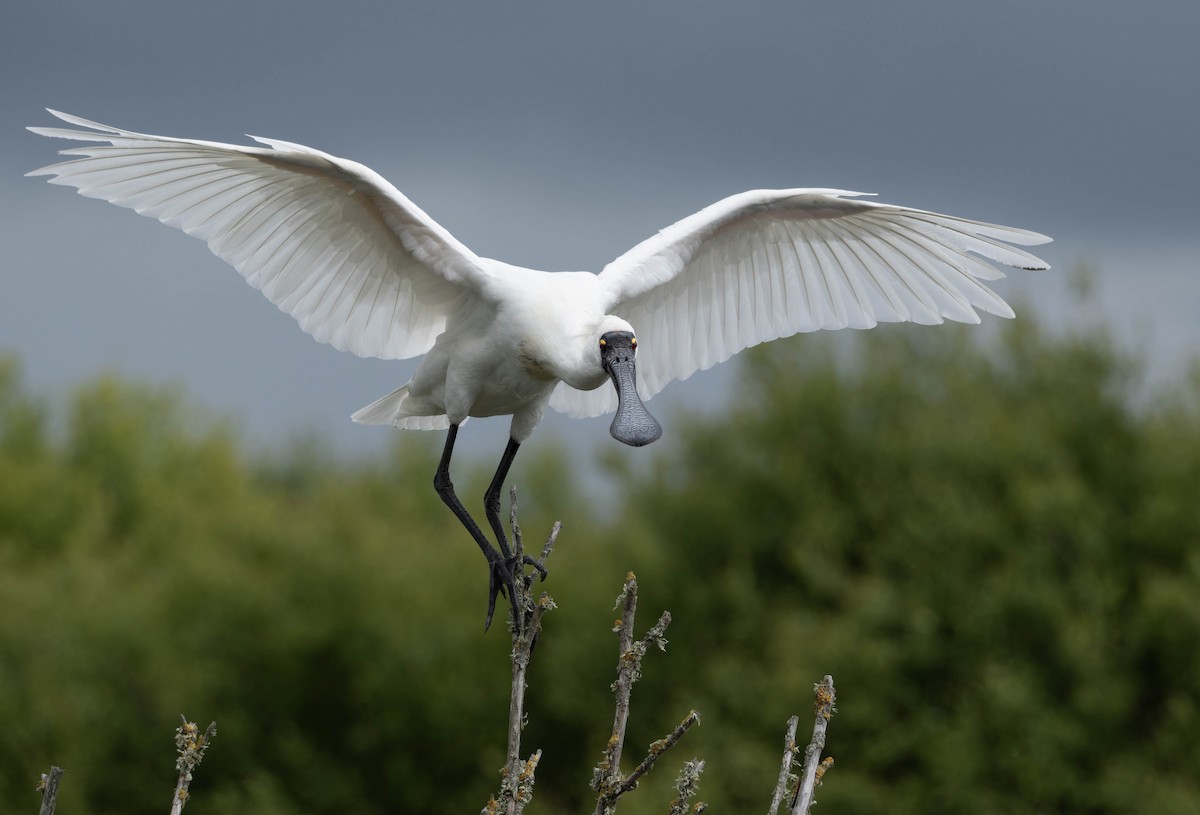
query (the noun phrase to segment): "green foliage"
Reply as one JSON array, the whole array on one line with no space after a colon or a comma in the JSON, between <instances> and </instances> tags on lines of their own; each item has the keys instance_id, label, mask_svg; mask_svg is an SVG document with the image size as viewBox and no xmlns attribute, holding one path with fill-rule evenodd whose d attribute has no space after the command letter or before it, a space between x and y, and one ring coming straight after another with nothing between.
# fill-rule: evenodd
<instances>
[{"instance_id":1,"label":"green foliage","mask_svg":"<svg viewBox=\"0 0 1200 815\"><path fill-rule=\"evenodd\" d=\"M515 466L527 539L536 547L556 516L565 522L546 587L558 601L531 667L526 749L544 748L532 808L544 813L589 811L587 780L609 733L615 648L612 600L630 568L641 585L639 633L670 608L669 653L651 653L634 695L626 764L696 707L705 719L620 808L631 815L664 811L684 758L706 759L700 797L724 812L763 810L774 785L786 717L810 710L812 683L832 673L840 697L827 748L838 760L817 795L823 812L1197 812L1200 802L1200 516L1200 375L1138 406L1140 362L1119 352L1101 331L1048 337L1026 318L985 340L978 329L890 327L849 339L805 336L748 353L736 403L722 416L670 418L653 468L637 475L606 451L614 495L606 507L589 502L554 440L539 436ZM487 574L475 548L431 490L439 438L400 433L393 449L372 462L340 462L311 441L268 457L248 450L228 428L191 414L179 393L102 379L77 393L61 433L10 362L0 364L0 812L34 811L37 772L64 765L61 812L165 811L174 780L171 734L181 712L221 730L193 785L189 813L477 812L498 783L509 690L504 631L480 632ZM482 496L492 462L455 468L462 495Z\"/></svg>"},{"instance_id":2,"label":"green foliage","mask_svg":"<svg viewBox=\"0 0 1200 815\"><path fill-rule=\"evenodd\" d=\"M755 805L771 773L770 758L782 711L762 702L790 686L798 700L814 676L834 674L843 711L834 724L830 750L841 759L820 799L832 812L1191 811L1200 804L1200 749L1184 735L1200 721L1200 516L1194 499L1200 484L1200 435L1194 390L1175 411L1140 412L1130 408L1133 366L1099 336L1051 340L1025 320L985 354L972 346L966 329L904 330L861 343L850 361L825 348L773 346L751 356L742 401L729 417L692 423L683 449L639 495L639 514L651 519L641 546L656 543L669 560L695 570L687 581L671 581L662 603L676 611L675 641L688 641L707 721L757 731L754 748L715 736L705 758L756 782L729 789L728 805L741 812Z\"/></svg>"}]
</instances>

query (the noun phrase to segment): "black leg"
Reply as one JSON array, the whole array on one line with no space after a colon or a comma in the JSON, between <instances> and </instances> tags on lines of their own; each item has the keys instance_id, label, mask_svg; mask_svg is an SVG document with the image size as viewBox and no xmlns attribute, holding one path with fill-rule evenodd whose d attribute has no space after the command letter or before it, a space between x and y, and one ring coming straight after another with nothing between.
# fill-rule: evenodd
<instances>
[{"instance_id":1,"label":"black leg","mask_svg":"<svg viewBox=\"0 0 1200 815\"><path fill-rule=\"evenodd\" d=\"M502 488L519 447L520 443L510 438L494 477L484 496L485 514L499 544L505 560L512 564L513 568L519 568L522 564L514 564L512 551L508 544L500 513ZM545 567L530 555L525 555L523 559L524 564L532 565L540 574L543 581L547 573ZM533 578L531 574L525 581L528 587L531 583Z\"/></svg>"},{"instance_id":2,"label":"black leg","mask_svg":"<svg viewBox=\"0 0 1200 815\"><path fill-rule=\"evenodd\" d=\"M512 609L514 625L520 627L520 618L516 605L511 558L506 541L501 537L501 543L505 550L504 556L486 538L457 496L449 475L449 465L458 429L458 425L452 424L449 429L444 450L434 480L435 489L444 502L452 511L471 535L487 559L490 567L489 603L485 624L485 630L490 626L494 613L497 596L501 590L506 590ZM505 472L511 463L512 456L507 451L501 465Z\"/></svg>"},{"instance_id":3,"label":"black leg","mask_svg":"<svg viewBox=\"0 0 1200 815\"><path fill-rule=\"evenodd\" d=\"M495 534L501 550L506 560L511 560L512 554L499 513L501 505L500 494L520 444L510 438L493 479L484 496L485 514Z\"/></svg>"}]
</instances>

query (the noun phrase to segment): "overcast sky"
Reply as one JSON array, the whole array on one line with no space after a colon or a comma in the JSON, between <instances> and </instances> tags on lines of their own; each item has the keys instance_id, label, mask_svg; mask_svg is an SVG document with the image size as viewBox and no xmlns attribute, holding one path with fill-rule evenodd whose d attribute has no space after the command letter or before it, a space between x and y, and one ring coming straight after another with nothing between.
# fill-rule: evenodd
<instances>
[{"instance_id":1,"label":"overcast sky","mask_svg":"<svg viewBox=\"0 0 1200 815\"><path fill-rule=\"evenodd\" d=\"M135 214L22 175L53 160L63 144L26 133L23 126L53 124L45 106L143 132L238 142L248 133L296 141L363 162L381 173L477 253L536 268L595 270L652 232L728 194L759 187L825 186L877 192L882 200L1039 230L1057 241L1038 250L1057 270L1039 275L1021 272L995 286L1004 297L1025 292L1051 318L1070 319L1063 272L1083 260L1098 266L1101 309L1128 335L1146 340L1165 371L1200 346L1200 205L1200 2L1030 1L780 2L690 0L342 2L215 0L190 4L72 0L18 3L6 9L0 37L0 223L5 250L0 303L0 351L18 354L34 387L56 396L104 369L183 386L207 410L234 418L252 439L266 442L308 430L330 435L338 449L358 452L386 445L391 430L352 426L348 414L407 380L415 364L362 360L315 343L196 240ZM719 368L669 389L650 406L725 398L731 378ZM558 417L547 435L599 441L606 435L607 419L574 422ZM506 421L475 422L473 446L503 446Z\"/></svg>"}]
</instances>

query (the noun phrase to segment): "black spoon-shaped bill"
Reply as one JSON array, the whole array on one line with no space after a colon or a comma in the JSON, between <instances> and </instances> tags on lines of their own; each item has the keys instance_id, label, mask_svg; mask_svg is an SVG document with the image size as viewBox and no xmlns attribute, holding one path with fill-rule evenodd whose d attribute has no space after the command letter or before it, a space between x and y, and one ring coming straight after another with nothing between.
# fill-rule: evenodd
<instances>
[{"instance_id":1,"label":"black spoon-shaped bill","mask_svg":"<svg viewBox=\"0 0 1200 815\"><path fill-rule=\"evenodd\" d=\"M617 440L632 446L643 446L657 440L662 434L661 426L645 408L636 390L636 340L631 332L616 331L604 333L601 338L601 358L603 367L610 377L618 394L618 408L610 428L610 434Z\"/></svg>"}]
</instances>

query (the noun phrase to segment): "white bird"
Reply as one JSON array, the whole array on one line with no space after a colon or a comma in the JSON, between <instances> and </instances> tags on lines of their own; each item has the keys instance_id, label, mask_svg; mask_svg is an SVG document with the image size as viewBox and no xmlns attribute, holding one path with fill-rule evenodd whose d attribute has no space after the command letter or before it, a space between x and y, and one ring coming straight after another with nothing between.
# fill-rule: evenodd
<instances>
[{"instance_id":1,"label":"white bird","mask_svg":"<svg viewBox=\"0 0 1200 815\"><path fill-rule=\"evenodd\" d=\"M32 127L33 133L88 143L61 152L77 158L30 172L159 220L200 239L316 339L357 355L390 360L425 355L410 382L352 415L355 422L448 432L434 487L483 550L491 569L487 623L491 621L498 592L506 590L518 625L513 585L517 569L499 517L500 491L516 453L550 407L579 418L618 410L609 431L619 441L638 447L658 439L662 429L641 403L674 380L687 378L761 342L819 329L870 328L881 322L980 322L976 309L1013 318L1010 307L980 281L1004 277L990 262L1023 269L1049 269L1041 259L1007 244L1036 245L1051 239L1039 233L860 199L861 193L827 189L756 190L733 195L677 222L612 261L599 273L534 271L475 255L382 177L363 165L294 143L255 137L258 147L141 134L50 111L79 129ZM493 546L454 493L448 470L458 428L467 418L511 414L510 440L484 498L485 514L500 547Z\"/></svg>"}]
</instances>

